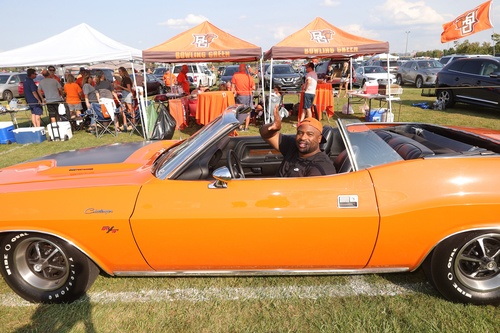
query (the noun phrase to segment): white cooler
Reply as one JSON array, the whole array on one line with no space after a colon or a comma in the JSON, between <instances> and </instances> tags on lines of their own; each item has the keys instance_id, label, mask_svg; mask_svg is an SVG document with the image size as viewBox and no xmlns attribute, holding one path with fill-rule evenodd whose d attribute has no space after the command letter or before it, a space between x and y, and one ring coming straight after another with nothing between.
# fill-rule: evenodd
<instances>
[{"instance_id":1,"label":"white cooler","mask_svg":"<svg viewBox=\"0 0 500 333\"><path fill-rule=\"evenodd\" d=\"M49 140L59 140L64 141L68 140L72 138L72 134L71 125L69 121L59 121L61 122L53 123L47 125L47 132L49 135Z\"/></svg>"}]
</instances>

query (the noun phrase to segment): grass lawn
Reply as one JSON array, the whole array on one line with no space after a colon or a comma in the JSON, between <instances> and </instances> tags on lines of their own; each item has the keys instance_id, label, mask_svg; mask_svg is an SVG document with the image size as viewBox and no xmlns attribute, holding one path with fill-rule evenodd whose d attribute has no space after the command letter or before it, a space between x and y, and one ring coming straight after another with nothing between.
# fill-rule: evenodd
<instances>
[{"instance_id":1,"label":"grass lawn","mask_svg":"<svg viewBox=\"0 0 500 333\"><path fill-rule=\"evenodd\" d=\"M468 332L498 332L500 325L500 311L498 307L455 304L444 300L426 281L422 271L405 274L378 274L358 276L202 278L119 278L100 276L90 290L88 296L70 305L35 305L24 302L10 290L4 281L0 279L0 332ZM434 98L421 96L421 90L405 86L400 112L398 104L392 105L396 121L424 122L440 124L500 129L500 111L457 104L455 108L442 111L426 110L412 106L413 103L428 102L432 104ZM118 142L138 141L143 139L137 135L119 134L116 138L108 135L98 139L93 135L80 130L70 141L22 145L0 145L0 168L40 156L56 152ZM340 111L348 99L339 98L335 100L335 117L363 117L355 105L355 115L342 115ZM186 138L198 128L194 125L175 133L174 138ZM291 134L295 130L292 125L296 118L285 119L283 131ZM258 128L251 126L250 131L240 135L258 135ZM287 96L284 102L295 103L297 96ZM0 115L0 121L10 121L9 115ZM20 119L22 126L29 126L29 119ZM333 117L329 124L335 125Z\"/></svg>"}]
</instances>

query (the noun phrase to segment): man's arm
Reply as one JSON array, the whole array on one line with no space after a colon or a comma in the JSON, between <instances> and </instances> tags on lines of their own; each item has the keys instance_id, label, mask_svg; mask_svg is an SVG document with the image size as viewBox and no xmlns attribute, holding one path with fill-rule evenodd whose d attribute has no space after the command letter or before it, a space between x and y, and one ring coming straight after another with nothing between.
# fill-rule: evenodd
<instances>
[{"instance_id":1,"label":"man's arm","mask_svg":"<svg viewBox=\"0 0 500 333\"><path fill-rule=\"evenodd\" d=\"M263 139L267 142L275 149L279 151L279 132L281 128L281 119L279 113L279 105L276 105L274 111L274 122L270 124L263 125L260 129L260 134Z\"/></svg>"}]
</instances>

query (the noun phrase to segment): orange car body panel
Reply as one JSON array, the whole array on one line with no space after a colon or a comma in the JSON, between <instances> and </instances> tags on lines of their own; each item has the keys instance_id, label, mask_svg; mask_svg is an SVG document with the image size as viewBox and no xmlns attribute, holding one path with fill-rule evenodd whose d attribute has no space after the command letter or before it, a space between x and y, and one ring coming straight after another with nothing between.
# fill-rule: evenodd
<instances>
[{"instance_id":1,"label":"orange car body panel","mask_svg":"<svg viewBox=\"0 0 500 333\"><path fill-rule=\"evenodd\" d=\"M358 173L327 177L284 179L276 178L255 180L249 179L231 181L226 189L209 189L207 181L166 181L155 180L143 186L131 222L135 237L148 263L157 270L222 269L256 269L361 268L366 265L373 250L377 234L379 218L372 183L366 170ZM338 195L357 194L361 203L358 209L337 209Z\"/></svg>"}]
</instances>

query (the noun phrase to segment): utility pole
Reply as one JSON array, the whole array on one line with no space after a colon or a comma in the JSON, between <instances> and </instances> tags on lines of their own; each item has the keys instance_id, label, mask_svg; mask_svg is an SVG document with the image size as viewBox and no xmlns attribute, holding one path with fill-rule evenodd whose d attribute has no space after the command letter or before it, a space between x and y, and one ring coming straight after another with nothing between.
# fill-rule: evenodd
<instances>
[{"instance_id":1,"label":"utility pole","mask_svg":"<svg viewBox=\"0 0 500 333\"><path fill-rule=\"evenodd\" d=\"M405 31L406 35L406 43L405 52L405 56L409 55L407 54L408 44L408 38L410 31Z\"/></svg>"}]
</instances>

